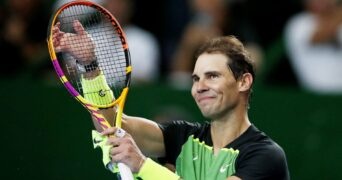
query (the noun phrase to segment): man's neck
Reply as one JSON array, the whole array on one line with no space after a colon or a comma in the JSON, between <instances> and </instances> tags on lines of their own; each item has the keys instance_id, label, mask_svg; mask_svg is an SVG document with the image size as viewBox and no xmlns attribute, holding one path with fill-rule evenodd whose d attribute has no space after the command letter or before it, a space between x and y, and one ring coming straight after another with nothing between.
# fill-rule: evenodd
<instances>
[{"instance_id":1,"label":"man's neck","mask_svg":"<svg viewBox=\"0 0 342 180\"><path fill-rule=\"evenodd\" d=\"M232 142L242 134L246 131L251 124L247 115L247 113L244 113L240 115L236 114L231 115L225 119L211 121L211 135L213 144L214 152L215 155L223 148L227 145Z\"/></svg>"}]
</instances>

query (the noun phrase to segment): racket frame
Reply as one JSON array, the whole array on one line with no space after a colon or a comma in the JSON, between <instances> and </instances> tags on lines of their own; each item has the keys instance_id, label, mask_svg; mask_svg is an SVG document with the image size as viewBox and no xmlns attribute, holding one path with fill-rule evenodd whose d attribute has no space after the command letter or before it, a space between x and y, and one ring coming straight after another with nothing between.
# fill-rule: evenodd
<instances>
[{"instance_id":1,"label":"racket frame","mask_svg":"<svg viewBox=\"0 0 342 180\"><path fill-rule=\"evenodd\" d=\"M59 78L65 87L72 96L78 101L94 116L104 130L112 126L110 124L103 115L99 113L99 110L113 107L117 105L116 113L115 126L121 129L122 116L126 98L128 93L130 82L132 69L129 51L126 36L120 25L114 16L107 10L100 5L96 4L96 3L84 0L77 0L65 4L60 7L54 14L50 21L50 24L48 32L48 37L47 41L49 53L52 61L53 66ZM74 88L65 75L57 58L56 53L54 49L52 37L52 28L56 23L57 18L60 13L65 9L75 5L83 5L88 6L94 8L99 11L103 14L108 18L115 29L120 38L123 47L126 60L126 86L123 90L120 95L116 100L109 104L105 105L98 105L92 103L86 99Z\"/></svg>"}]
</instances>

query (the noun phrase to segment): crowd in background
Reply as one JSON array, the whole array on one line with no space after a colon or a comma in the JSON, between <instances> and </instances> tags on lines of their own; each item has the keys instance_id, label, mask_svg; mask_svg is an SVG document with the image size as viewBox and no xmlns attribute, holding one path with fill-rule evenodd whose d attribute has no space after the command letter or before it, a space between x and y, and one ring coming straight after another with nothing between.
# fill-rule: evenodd
<instances>
[{"instance_id":1,"label":"crowd in background","mask_svg":"<svg viewBox=\"0 0 342 180\"><path fill-rule=\"evenodd\" d=\"M35 78L38 78L50 65L47 60L48 56L46 45L46 37L49 18L49 11L46 7L45 1L39 0L7 0L1 1L0 16L0 46L3 64L0 68L1 77L10 78L14 78L26 73L31 73L25 75L31 75ZM30 72L29 69L33 69Z\"/></svg>"},{"instance_id":2,"label":"crowd in background","mask_svg":"<svg viewBox=\"0 0 342 180\"><path fill-rule=\"evenodd\" d=\"M235 35L244 43L257 65L257 74L265 72L265 68L270 62L272 57L276 57L271 68L261 81L270 85L289 85L303 88L307 90L319 93L342 93L342 10L340 0L330 0L275 1L267 0L258 1L244 0L185 0L146 1L128 0L94 0L109 9L120 22L125 29L130 47L133 67L133 84L140 84L166 82L172 85L176 88L187 89L191 86L191 78L194 50L208 38L223 35ZM46 42L48 23L53 11L68 0L51 1L41 0L6 0L0 2L0 47L2 54L3 63L0 67L1 78L16 78L20 76L28 76L40 80L47 80L54 76L53 70L49 58ZM293 20L299 13L306 14L303 21L309 21L309 25L300 25L301 22ZM325 49L326 56L312 55L318 49ZM300 34L302 29L307 36L305 40ZM314 33L319 33L318 37L310 37ZM327 60L331 56L335 56L331 60ZM298 26L296 32L294 26ZM317 16L313 13L321 14ZM313 17L317 17L317 21Z\"/></svg>"}]
</instances>

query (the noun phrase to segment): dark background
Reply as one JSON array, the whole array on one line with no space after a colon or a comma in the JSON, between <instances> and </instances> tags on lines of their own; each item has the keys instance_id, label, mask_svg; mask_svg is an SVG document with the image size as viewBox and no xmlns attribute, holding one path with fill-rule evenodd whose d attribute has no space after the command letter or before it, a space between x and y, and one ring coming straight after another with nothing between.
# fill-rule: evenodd
<instances>
[{"instance_id":1,"label":"dark background","mask_svg":"<svg viewBox=\"0 0 342 180\"><path fill-rule=\"evenodd\" d=\"M2 106L1 110L2 120L2 146L1 150L2 168L1 179L113 179L113 175L109 171L105 170L102 161L101 151L93 148L91 138L92 123L86 110L61 87L53 87L49 85L38 83L25 79L13 81L6 81L2 80L1 95ZM250 118L253 123L269 135L283 147L286 153L292 179L340 179L342 142L340 129L342 114L341 116L342 96L320 96L300 91L294 88L280 88L260 86L256 86L251 104ZM192 99L189 92L174 90L163 84L157 84L152 86L132 87L128 96L125 112L132 115L154 118L166 107L176 107L190 114L190 120L204 121Z\"/></svg>"},{"instance_id":2,"label":"dark background","mask_svg":"<svg viewBox=\"0 0 342 180\"><path fill-rule=\"evenodd\" d=\"M251 103L249 115L252 122L281 145L285 150L292 179L342 179L341 170L342 134L340 130L342 115L341 111L342 103L342 96L322 95L313 94L305 91L298 87L296 79L293 74L284 49L282 34L284 26L289 17L301 10L299 1L243 0L243 11L238 11L249 18L256 28L259 36L260 42L265 52L263 67L257 78ZM54 74L47 81L40 68L23 66L15 75L8 76L4 72L0 79L0 84L2 130L1 134L2 140L1 151L2 169L0 175L0 179L115 179L113 175L105 169L102 163L101 150L92 148L91 135L92 124L87 112L65 90ZM191 121L204 121L191 96L190 91L172 89L162 78L158 83L132 87L128 96L125 113L132 115L155 119L163 116L178 117L187 117ZM181 0L172 0L162 1L153 0L149 1L137 1L136 13L134 17L134 22L155 34L162 47L168 39L177 40L182 29L187 20L188 11L185 7L186 3ZM167 53L162 50L161 72L164 76L167 72ZM15 61L15 53L12 57L1 56L2 61ZM4 13L4 5L0 10L0 20L5 18ZM46 1L46 10L51 14L49 8L53 2ZM166 109L174 109L178 114L171 114ZM50 59L46 57L46 65L51 68ZM1 46L1 52L5 53L5 48ZM45 23L47 28L47 21L40 22ZM242 7L238 6L236 10Z\"/></svg>"}]
</instances>

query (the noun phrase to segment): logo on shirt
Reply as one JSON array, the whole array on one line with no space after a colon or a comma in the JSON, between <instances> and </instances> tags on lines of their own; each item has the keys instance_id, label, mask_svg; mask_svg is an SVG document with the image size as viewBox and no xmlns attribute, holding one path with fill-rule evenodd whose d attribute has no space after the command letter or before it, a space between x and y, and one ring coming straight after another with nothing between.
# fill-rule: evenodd
<instances>
[{"instance_id":1,"label":"logo on shirt","mask_svg":"<svg viewBox=\"0 0 342 180\"><path fill-rule=\"evenodd\" d=\"M220 173L221 173L225 172L227 169L232 163L228 164L226 164L221 166L220 171L219 169Z\"/></svg>"}]
</instances>

